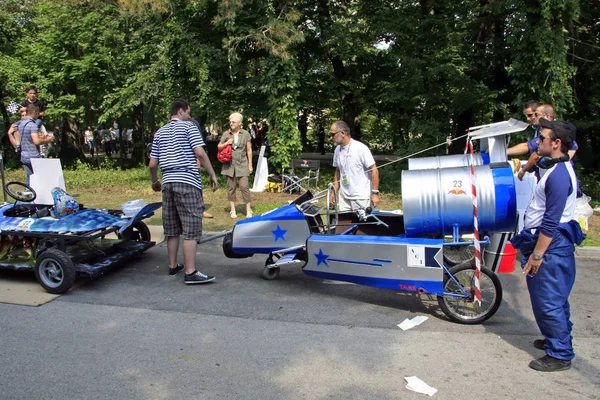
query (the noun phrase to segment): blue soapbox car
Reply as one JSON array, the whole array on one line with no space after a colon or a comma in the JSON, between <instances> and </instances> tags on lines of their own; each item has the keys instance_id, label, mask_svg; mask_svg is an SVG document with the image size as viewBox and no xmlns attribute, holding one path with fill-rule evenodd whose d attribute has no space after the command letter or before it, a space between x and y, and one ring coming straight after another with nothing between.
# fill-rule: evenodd
<instances>
[{"instance_id":1,"label":"blue soapbox car","mask_svg":"<svg viewBox=\"0 0 600 400\"><path fill-rule=\"evenodd\" d=\"M475 301L474 293L475 260L469 256L472 243L440 237L407 237L404 227L405 216L400 212L392 211L363 210L341 213L329 212L329 205L323 207L316 204L320 194L313 196L311 192L306 192L290 204L281 207L267 213L237 222L233 230L227 233L223 240L223 252L229 258L243 258L258 254L268 255L262 273L263 279L272 280L278 277L282 267L297 266L307 275L322 279L335 280L405 292L436 295L440 307L451 321L466 324L474 324L482 322L491 317L499 308L502 298L502 288L499 279L491 269L481 268L480 286L483 299L480 305ZM448 260L466 255L465 261L454 265ZM448 247L451 258L443 256ZM460 253L455 248L464 249Z\"/></svg>"},{"instance_id":2,"label":"blue soapbox car","mask_svg":"<svg viewBox=\"0 0 600 400\"><path fill-rule=\"evenodd\" d=\"M396 211L380 211L369 208L346 212L331 211L329 201L334 188L331 183L327 190L314 194L307 192L291 203L261 215L237 222L232 231L224 234L223 251L228 258L238 258L261 254L268 256L261 276L268 280L277 278L282 267L295 265L302 268L304 273L313 277L420 294L435 295L442 310L451 321L466 324L481 323L494 315L502 301L502 287L496 273L513 272L517 253L509 242L518 226L519 212L527 206L529 198L521 195L517 205L517 186L520 193L525 193L514 175L515 166L507 160L508 134L525 130L529 125L513 119L505 121L468 128L468 140L480 140L479 153L409 159L409 169L402 171L401 186L403 209ZM482 265L478 280L474 257L475 225L479 231ZM482 298L476 298L478 283Z\"/></svg>"},{"instance_id":3,"label":"blue soapbox car","mask_svg":"<svg viewBox=\"0 0 600 400\"><path fill-rule=\"evenodd\" d=\"M55 205L35 205L36 193L32 188L22 183L10 182L5 187L6 193L16 201L0 205L0 268L18 270L32 270L41 286L48 292L59 294L68 291L72 286L77 275L96 277L153 246L149 229L142 220L151 216L163 204L159 203L149 204L140 209L135 215L127 217L119 210L105 210L87 209L80 206L71 198L59 206L56 201L63 202L63 199L55 197Z\"/></svg>"}]
</instances>

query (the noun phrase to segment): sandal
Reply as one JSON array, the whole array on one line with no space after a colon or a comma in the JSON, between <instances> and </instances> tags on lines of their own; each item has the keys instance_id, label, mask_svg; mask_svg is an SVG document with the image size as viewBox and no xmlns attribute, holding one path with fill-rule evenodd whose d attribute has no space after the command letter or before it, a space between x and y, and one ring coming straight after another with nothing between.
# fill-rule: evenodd
<instances>
[{"instance_id":1,"label":"sandal","mask_svg":"<svg viewBox=\"0 0 600 400\"><path fill-rule=\"evenodd\" d=\"M233 219L237 219L237 215L235 211L231 211L230 213L230 217Z\"/></svg>"},{"instance_id":2,"label":"sandal","mask_svg":"<svg viewBox=\"0 0 600 400\"><path fill-rule=\"evenodd\" d=\"M254 212L250 211L246 213L246 218L250 218L253 217L253 213Z\"/></svg>"}]
</instances>

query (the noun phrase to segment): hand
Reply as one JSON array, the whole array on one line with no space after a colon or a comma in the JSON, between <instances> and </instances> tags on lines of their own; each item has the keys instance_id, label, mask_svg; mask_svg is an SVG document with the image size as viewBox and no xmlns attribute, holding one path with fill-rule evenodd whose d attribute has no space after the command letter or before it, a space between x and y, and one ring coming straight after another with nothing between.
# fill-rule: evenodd
<instances>
[{"instance_id":1,"label":"hand","mask_svg":"<svg viewBox=\"0 0 600 400\"><path fill-rule=\"evenodd\" d=\"M525 173L525 171L521 169L518 173L517 176L520 181L522 181L524 177Z\"/></svg>"},{"instance_id":2,"label":"hand","mask_svg":"<svg viewBox=\"0 0 600 400\"><path fill-rule=\"evenodd\" d=\"M377 207L380 202L380 199L379 194L372 194L371 197L371 202L374 207Z\"/></svg>"},{"instance_id":3,"label":"hand","mask_svg":"<svg viewBox=\"0 0 600 400\"><path fill-rule=\"evenodd\" d=\"M157 192L161 191L162 187L161 183L160 181L156 181L152 183L152 187L153 191Z\"/></svg>"},{"instance_id":4,"label":"hand","mask_svg":"<svg viewBox=\"0 0 600 400\"><path fill-rule=\"evenodd\" d=\"M219 187L218 182L216 175L214 175L210 178L212 190L214 192L219 189L217 188Z\"/></svg>"},{"instance_id":5,"label":"hand","mask_svg":"<svg viewBox=\"0 0 600 400\"><path fill-rule=\"evenodd\" d=\"M253 172L253 168L252 164L249 164L249 172L252 173Z\"/></svg>"},{"instance_id":6,"label":"hand","mask_svg":"<svg viewBox=\"0 0 600 400\"><path fill-rule=\"evenodd\" d=\"M231 145L233 144L233 138L231 138L227 140L226 144Z\"/></svg>"},{"instance_id":7,"label":"hand","mask_svg":"<svg viewBox=\"0 0 600 400\"><path fill-rule=\"evenodd\" d=\"M332 191L330 194L330 203L332 204L336 204L335 194L336 193Z\"/></svg>"},{"instance_id":8,"label":"hand","mask_svg":"<svg viewBox=\"0 0 600 400\"><path fill-rule=\"evenodd\" d=\"M536 275L539 270L541 267L543 260L536 260L531 256L530 256L523 270L523 274L527 275L528 274L532 275Z\"/></svg>"}]
</instances>

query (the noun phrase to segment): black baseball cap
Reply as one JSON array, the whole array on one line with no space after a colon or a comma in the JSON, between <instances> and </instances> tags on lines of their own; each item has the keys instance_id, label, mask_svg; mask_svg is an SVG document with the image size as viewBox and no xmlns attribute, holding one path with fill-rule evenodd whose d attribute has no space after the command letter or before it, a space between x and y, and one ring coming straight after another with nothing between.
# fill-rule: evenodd
<instances>
[{"instance_id":1,"label":"black baseball cap","mask_svg":"<svg viewBox=\"0 0 600 400\"><path fill-rule=\"evenodd\" d=\"M576 137L576 127L572 124L565 121L558 121L560 120L550 121L543 118L539 118L539 127L545 128L552 129L556 137L562 141L565 145L569 146L575 141Z\"/></svg>"}]
</instances>

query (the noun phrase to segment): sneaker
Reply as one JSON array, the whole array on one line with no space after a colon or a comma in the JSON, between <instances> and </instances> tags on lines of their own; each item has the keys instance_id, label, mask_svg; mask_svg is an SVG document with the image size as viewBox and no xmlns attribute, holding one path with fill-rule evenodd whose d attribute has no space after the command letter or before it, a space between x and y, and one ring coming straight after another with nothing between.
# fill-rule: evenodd
<instances>
[{"instance_id":1,"label":"sneaker","mask_svg":"<svg viewBox=\"0 0 600 400\"><path fill-rule=\"evenodd\" d=\"M202 274L202 273L196 270L191 274L185 274L184 283L187 284L198 284L211 282L215 280L215 277Z\"/></svg>"},{"instance_id":2,"label":"sneaker","mask_svg":"<svg viewBox=\"0 0 600 400\"><path fill-rule=\"evenodd\" d=\"M571 368L571 360L562 360L546 355L538 359L534 360L529 363L529 367L535 370L545 372L550 372L567 370Z\"/></svg>"},{"instance_id":3,"label":"sneaker","mask_svg":"<svg viewBox=\"0 0 600 400\"><path fill-rule=\"evenodd\" d=\"M171 276L175 276L176 275L184 269L186 267L182 264L179 264L179 263L173 268L169 268L169 273L167 273Z\"/></svg>"}]
</instances>

